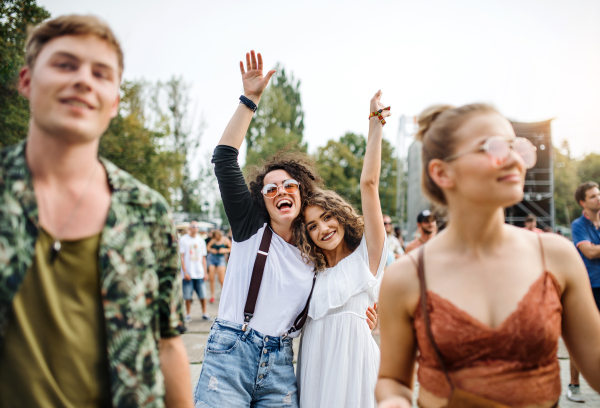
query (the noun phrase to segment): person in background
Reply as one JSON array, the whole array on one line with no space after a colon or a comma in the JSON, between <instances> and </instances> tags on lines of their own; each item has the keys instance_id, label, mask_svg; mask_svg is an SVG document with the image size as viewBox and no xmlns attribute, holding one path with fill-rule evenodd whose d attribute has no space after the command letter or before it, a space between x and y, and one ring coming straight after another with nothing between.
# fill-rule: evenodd
<instances>
[{"instance_id":1,"label":"person in background","mask_svg":"<svg viewBox=\"0 0 600 408\"><path fill-rule=\"evenodd\" d=\"M403 241L402 231L401 227L397 226L395 227L394 228L394 234L399 241L402 248L406 247L405 246L404 239Z\"/></svg>"},{"instance_id":2,"label":"person in background","mask_svg":"<svg viewBox=\"0 0 600 408\"><path fill-rule=\"evenodd\" d=\"M26 66L20 71L19 91L29 102L31 114L26 140L0 152L0 407L192 407L189 363L181 335L185 330L176 234L169 206L161 195L97 154L100 138L118 112L124 53L109 25L93 16L68 15L45 21L30 32L26 44Z\"/></svg>"},{"instance_id":3,"label":"person in background","mask_svg":"<svg viewBox=\"0 0 600 408\"><path fill-rule=\"evenodd\" d=\"M191 307L194 292L196 292L201 305L203 315L202 320L209 320L209 316L206 312L206 306L204 278L206 274L207 264L206 256L207 252L206 245L203 239L198 235L198 223L195 221L191 221L188 234L182 236L179 243L180 249L182 268L181 267L183 296L185 302L187 315L186 316L186 322L191 321Z\"/></svg>"},{"instance_id":4,"label":"person in background","mask_svg":"<svg viewBox=\"0 0 600 408\"><path fill-rule=\"evenodd\" d=\"M579 185L575 193L575 198L577 202L582 208L582 215L572 222L572 232L573 242L577 249L585 265L589 279L596 306L600 311L600 195L600 191L597 183L589 181ZM579 402L586 402L580 392L579 375L579 371L575 364L570 359L570 366L571 378L567 390L567 398L572 401Z\"/></svg>"},{"instance_id":5,"label":"person in background","mask_svg":"<svg viewBox=\"0 0 600 408\"><path fill-rule=\"evenodd\" d=\"M544 233L554 233L553 229L551 228L553 227L547 226L543 228Z\"/></svg>"},{"instance_id":6,"label":"person in background","mask_svg":"<svg viewBox=\"0 0 600 408\"><path fill-rule=\"evenodd\" d=\"M388 266L405 253L400 242L398 238L394 234L392 221L390 216L384 213L383 217L383 221L387 239L388 250L387 253L386 266Z\"/></svg>"},{"instance_id":7,"label":"person in background","mask_svg":"<svg viewBox=\"0 0 600 408\"><path fill-rule=\"evenodd\" d=\"M413 250L421 246L427 242L435 236L437 232L437 225L436 220L431 211L426 209L419 213L417 217L417 235L415 239L408 244L405 249L405 253L408 253Z\"/></svg>"},{"instance_id":8,"label":"person in background","mask_svg":"<svg viewBox=\"0 0 600 408\"><path fill-rule=\"evenodd\" d=\"M190 223L188 222L182 222L177 224L176 223L176 227L177 237L178 239L184 235L188 233Z\"/></svg>"},{"instance_id":9,"label":"person in background","mask_svg":"<svg viewBox=\"0 0 600 408\"><path fill-rule=\"evenodd\" d=\"M208 252L208 272L211 294L210 303L214 303L215 283L215 273L217 276L222 289L225 277L226 265L225 254L229 254L231 251L231 243L228 238L225 237L220 229L215 229L212 234L211 239L207 244Z\"/></svg>"},{"instance_id":10,"label":"person in background","mask_svg":"<svg viewBox=\"0 0 600 408\"><path fill-rule=\"evenodd\" d=\"M537 227L537 218L536 216L532 214L528 214L525 221L525 225L524 228L533 232L539 233L543 233L544 231L538 228Z\"/></svg>"}]
</instances>

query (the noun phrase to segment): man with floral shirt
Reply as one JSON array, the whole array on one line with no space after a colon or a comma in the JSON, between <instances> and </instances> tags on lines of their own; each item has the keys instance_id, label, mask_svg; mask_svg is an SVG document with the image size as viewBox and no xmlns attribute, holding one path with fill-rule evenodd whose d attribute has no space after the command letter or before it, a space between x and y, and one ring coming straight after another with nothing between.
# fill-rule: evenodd
<instances>
[{"instance_id":1,"label":"man with floral shirt","mask_svg":"<svg viewBox=\"0 0 600 408\"><path fill-rule=\"evenodd\" d=\"M20 72L20 93L30 101L31 118L26 142L0 151L0 406L106 407L192 407L191 388L186 351L180 336L184 330L178 250L169 207L160 195L104 159L98 159L99 139L118 110L123 55L118 42L106 24L92 16L64 16L43 23L32 32L27 42L26 65Z\"/></svg>"}]
</instances>

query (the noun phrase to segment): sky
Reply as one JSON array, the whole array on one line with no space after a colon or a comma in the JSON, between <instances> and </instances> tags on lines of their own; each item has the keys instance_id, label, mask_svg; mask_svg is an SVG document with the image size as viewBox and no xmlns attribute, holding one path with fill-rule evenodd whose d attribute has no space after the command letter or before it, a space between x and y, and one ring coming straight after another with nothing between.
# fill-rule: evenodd
<instances>
[{"instance_id":1,"label":"sky","mask_svg":"<svg viewBox=\"0 0 600 408\"><path fill-rule=\"evenodd\" d=\"M363 1L292 1L92 0L37 0L54 16L73 13L97 15L109 23L121 41L125 56L125 79L167 80L176 75L191 83L194 117L204 120L200 154L209 154L217 143L243 92L238 62L252 49L262 53L266 69L280 64L299 81L305 118L304 138L311 152L349 131L366 135L368 128L369 101L378 88L383 91L382 101L391 107L392 115L384 129L384 136L396 145L400 115L414 116L433 103L465 104L475 102L490 102L511 120L534 122L553 118L553 142L556 146L567 140L575 157L600 152L600 3L596 0L506 0L494 2L477 0Z\"/></svg>"}]
</instances>

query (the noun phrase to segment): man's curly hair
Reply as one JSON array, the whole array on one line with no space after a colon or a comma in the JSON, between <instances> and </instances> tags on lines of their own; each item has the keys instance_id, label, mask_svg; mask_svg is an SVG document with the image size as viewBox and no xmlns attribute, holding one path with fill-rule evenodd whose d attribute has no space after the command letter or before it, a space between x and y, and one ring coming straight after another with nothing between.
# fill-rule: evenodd
<instances>
[{"instance_id":1,"label":"man's curly hair","mask_svg":"<svg viewBox=\"0 0 600 408\"><path fill-rule=\"evenodd\" d=\"M306 208L313 205L321 207L324 211L330 214L336 218L340 225L344 227L344 241L353 252L359 246L364 232L364 220L348 202L334 191L317 188L310 194L303 201L301 214L295 219L293 230L294 237L296 244L300 250L304 261L308 264L314 264L316 272L323 271L328 267L326 259L320 248L312 240L306 228L305 215Z\"/></svg>"},{"instance_id":2,"label":"man's curly hair","mask_svg":"<svg viewBox=\"0 0 600 408\"><path fill-rule=\"evenodd\" d=\"M306 153L295 151L290 151L285 149L280 151L267 160L255 166L250 166L246 178L253 201L257 204L266 219L271 219L266 208L263 195L261 191L264 186L264 179L267 174L275 170L285 170L292 178L300 183L300 193L301 201L316 188L322 185L322 180L318 175L314 160Z\"/></svg>"}]
</instances>

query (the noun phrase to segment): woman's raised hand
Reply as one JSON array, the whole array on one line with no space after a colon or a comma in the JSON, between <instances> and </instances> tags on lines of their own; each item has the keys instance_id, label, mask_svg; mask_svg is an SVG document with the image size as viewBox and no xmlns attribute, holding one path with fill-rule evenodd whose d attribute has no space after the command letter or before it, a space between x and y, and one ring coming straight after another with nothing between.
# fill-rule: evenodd
<instances>
[{"instance_id":1,"label":"woman's raised hand","mask_svg":"<svg viewBox=\"0 0 600 408\"><path fill-rule=\"evenodd\" d=\"M244 67L244 63L240 60L240 68L242 76L244 92L245 96L252 100L256 104L260 100L261 96L269 82L270 78L277 71L273 70L268 71L266 75L263 76L263 61L260 53L256 54L253 49L250 53L246 53L246 70Z\"/></svg>"},{"instance_id":2,"label":"woman's raised hand","mask_svg":"<svg viewBox=\"0 0 600 408\"><path fill-rule=\"evenodd\" d=\"M382 95L382 91L380 89L373 97L370 102L370 113L379 111L381 109L386 108L386 104L385 106L380 100ZM381 114L384 118L390 116L391 116L391 112L389 110L385 110L381 112Z\"/></svg>"}]
</instances>

